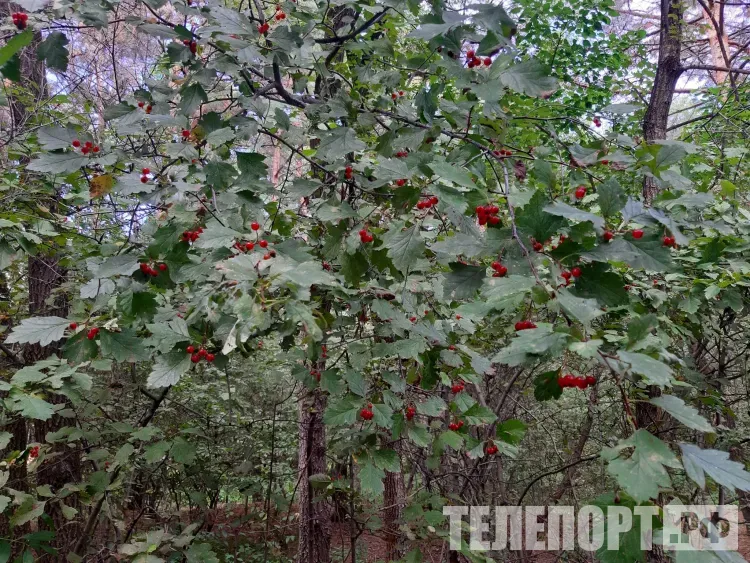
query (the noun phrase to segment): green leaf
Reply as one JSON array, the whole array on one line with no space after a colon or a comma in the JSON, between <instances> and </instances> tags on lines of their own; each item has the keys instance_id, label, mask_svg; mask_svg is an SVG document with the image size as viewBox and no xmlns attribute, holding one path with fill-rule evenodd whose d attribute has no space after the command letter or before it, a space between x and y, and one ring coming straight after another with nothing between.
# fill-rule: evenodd
<instances>
[{"instance_id":1,"label":"green leaf","mask_svg":"<svg viewBox=\"0 0 750 563\"><path fill-rule=\"evenodd\" d=\"M502 71L499 76L502 83L507 87L517 92L533 97L545 97L554 92L557 88L557 80L549 76L547 69L538 61L534 60L530 60L512 66Z\"/></svg>"},{"instance_id":2,"label":"green leaf","mask_svg":"<svg viewBox=\"0 0 750 563\"><path fill-rule=\"evenodd\" d=\"M31 43L33 39L33 32L30 28L23 32L12 36L2 48L0 48L0 67L4 66L15 55L22 49Z\"/></svg>"},{"instance_id":3,"label":"green leaf","mask_svg":"<svg viewBox=\"0 0 750 563\"><path fill-rule=\"evenodd\" d=\"M395 267L401 272L406 273L414 268L419 259L423 257L425 248L425 243L421 236L419 225L415 225L402 231L397 228L391 229L384 237L384 245L388 250L388 255L391 259Z\"/></svg>"},{"instance_id":4,"label":"green leaf","mask_svg":"<svg viewBox=\"0 0 750 563\"><path fill-rule=\"evenodd\" d=\"M6 540L0 540L0 563L7 563L11 556L12 550L10 542Z\"/></svg>"},{"instance_id":5,"label":"green leaf","mask_svg":"<svg viewBox=\"0 0 750 563\"><path fill-rule=\"evenodd\" d=\"M445 410L447 406L444 400L436 395L432 395L424 401L416 403L417 412L423 415L435 417L440 416Z\"/></svg>"},{"instance_id":6,"label":"green leaf","mask_svg":"<svg viewBox=\"0 0 750 563\"><path fill-rule=\"evenodd\" d=\"M144 341L133 334L132 331L126 330L119 332L103 330L99 333L102 355L106 357L111 357L118 362L135 362L148 359L149 355L144 348Z\"/></svg>"},{"instance_id":7,"label":"green leaf","mask_svg":"<svg viewBox=\"0 0 750 563\"><path fill-rule=\"evenodd\" d=\"M493 358L493 362L514 366L518 366L532 359L536 360L540 356L559 353L565 346L569 337L567 334L553 332L550 326L541 326L535 329L529 329L518 332L509 345L501 349Z\"/></svg>"},{"instance_id":8,"label":"green leaf","mask_svg":"<svg viewBox=\"0 0 750 563\"><path fill-rule=\"evenodd\" d=\"M146 328L153 334L143 343L147 346L153 347L163 354L170 352L175 345L182 342L189 342L191 339L186 322L182 318L177 318L165 323L146 324Z\"/></svg>"},{"instance_id":9,"label":"green leaf","mask_svg":"<svg viewBox=\"0 0 750 563\"><path fill-rule=\"evenodd\" d=\"M608 266L600 262L595 262L581 267L582 275L576 279L575 285L569 287L569 291L580 297L594 298L604 305L611 307L627 304L629 300L628 293L625 289L625 281L617 273L610 271Z\"/></svg>"},{"instance_id":10,"label":"green leaf","mask_svg":"<svg viewBox=\"0 0 750 563\"><path fill-rule=\"evenodd\" d=\"M534 381L534 398L539 401L544 401L552 399L557 399L561 396L563 391L557 381L559 374L559 372L555 370L542 373L537 376Z\"/></svg>"},{"instance_id":11,"label":"green leaf","mask_svg":"<svg viewBox=\"0 0 750 563\"><path fill-rule=\"evenodd\" d=\"M44 512L45 502L35 502L30 499L22 503L10 519L10 523L11 527L20 526L35 519L40 517Z\"/></svg>"},{"instance_id":12,"label":"green leaf","mask_svg":"<svg viewBox=\"0 0 750 563\"><path fill-rule=\"evenodd\" d=\"M66 72L67 70L69 55L67 47L68 40L64 33L58 31L54 31L48 35L42 43L37 47L37 56L39 60L44 60L47 67L62 72Z\"/></svg>"},{"instance_id":13,"label":"green leaf","mask_svg":"<svg viewBox=\"0 0 750 563\"><path fill-rule=\"evenodd\" d=\"M213 550L210 544L206 543L193 543L185 553L187 563L219 563L219 559Z\"/></svg>"},{"instance_id":14,"label":"green leaf","mask_svg":"<svg viewBox=\"0 0 750 563\"><path fill-rule=\"evenodd\" d=\"M355 131L348 127L338 127L321 136L320 144L317 149L317 157L326 161L331 162L343 157L352 152L362 151L366 148L366 144L357 138Z\"/></svg>"},{"instance_id":15,"label":"green leaf","mask_svg":"<svg viewBox=\"0 0 750 563\"><path fill-rule=\"evenodd\" d=\"M461 434L453 431L448 430L441 433L438 437L436 441L436 446L446 445L457 451L463 447L464 443L464 439Z\"/></svg>"},{"instance_id":16,"label":"green leaf","mask_svg":"<svg viewBox=\"0 0 750 563\"><path fill-rule=\"evenodd\" d=\"M38 158L33 160L27 165L27 169L39 172L61 174L67 175L78 170L89 163L90 159L75 152L52 153L47 153L43 154Z\"/></svg>"},{"instance_id":17,"label":"green leaf","mask_svg":"<svg viewBox=\"0 0 750 563\"><path fill-rule=\"evenodd\" d=\"M629 347L638 342L646 338L654 328L658 327L658 318L653 313L636 317L629 322L627 330Z\"/></svg>"},{"instance_id":18,"label":"green leaf","mask_svg":"<svg viewBox=\"0 0 750 563\"><path fill-rule=\"evenodd\" d=\"M393 473L401 473L401 462L399 456L394 450L388 449L378 449L370 451L374 464L378 467L386 471Z\"/></svg>"},{"instance_id":19,"label":"green leaf","mask_svg":"<svg viewBox=\"0 0 750 563\"><path fill-rule=\"evenodd\" d=\"M609 217L613 216L624 208L627 201L627 197L624 191L614 177L609 177L597 188L598 202L602 213L605 217Z\"/></svg>"},{"instance_id":20,"label":"green leaf","mask_svg":"<svg viewBox=\"0 0 750 563\"><path fill-rule=\"evenodd\" d=\"M496 435L499 440L512 445L519 445L525 434L527 426L523 421L516 419L510 419L497 426Z\"/></svg>"},{"instance_id":21,"label":"green leaf","mask_svg":"<svg viewBox=\"0 0 750 563\"><path fill-rule=\"evenodd\" d=\"M612 104L606 106L600 110L602 113L606 113L625 114L634 112L644 108L642 105L631 104L625 103L618 103Z\"/></svg>"},{"instance_id":22,"label":"green leaf","mask_svg":"<svg viewBox=\"0 0 750 563\"><path fill-rule=\"evenodd\" d=\"M202 86L198 82L193 82L188 84L181 89L180 109L182 114L188 116L192 115L200 106L202 103L206 103L208 101L208 97Z\"/></svg>"},{"instance_id":23,"label":"green leaf","mask_svg":"<svg viewBox=\"0 0 750 563\"><path fill-rule=\"evenodd\" d=\"M54 150L70 148L73 140L81 138L79 133L74 127L70 126L64 127L43 127L38 131L37 136L39 142L45 150Z\"/></svg>"},{"instance_id":24,"label":"green leaf","mask_svg":"<svg viewBox=\"0 0 750 563\"><path fill-rule=\"evenodd\" d=\"M460 186L470 189L476 189L476 185L473 181L469 173L462 167L443 161L437 161L429 164L429 167L438 178L443 181L447 181Z\"/></svg>"},{"instance_id":25,"label":"green leaf","mask_svg":"<svg viewBox=\"0 0 750 563\"><path fill-rule=\"evenodd\" d=\"M373 498L381 495L384 491L383 479L385 478L385 474L384 470L378 467L368 458L367 462L361 465L359 475L360 483L362 491L366 496Z\"/></svg>"},{"instance_id":26,"label":"green leaf","mask_svg":"<svg viewBox=\"0 0 750 563\"><path fill-rule=\"evenodd\" d=\"M451 272L444 275L444 290L447 297L458 300L466 299L474 297L479 289L481 289L487 277L486 268L483 266L474 266L457 262L450 263Z\"/></svg>"},{"instance_id":27,"label":"green leaf","mask_svg":"<svg viewBox=\"0 0 750 563\"><path fill-rule=\"evenodd\" d=\"M496 421L497 417L493 411L487 407L481 406L480 404L476 403L464 412L463 412L461 416L466 423L472 425L479 425L490 424Z\"/></svg>"},{"instance_id":28,"label":"green leaf","mask_svg":"<svg viewBox=\"0 0 750 563\"><path fill-rule=\"evenodd\" d=\"M243 235L239 232L216 223L209 224L194 245L199 248L211 249L220 248L230 248L235 242L243 239Z\"/></svg>"},{"instance_id":29,"label":"green leaf","mask_svg":"<svg viewBox=\"0 0 750 563\"><path fill-rule=\"evenodd\" d=\"M358 419L359 412L362 407L362 399L353 395L346 395L337 401L329 403L323 417L324 424L338 426L354 424Z\"/></svg>"},{"instance_id":30,"label":"green leaf","mask_svg":"<svg viewBox=\"0 0 750 563\"><path fill-rule=\"evenodd\" d=\"M706 472L714 481L732 490L739 489L743 491L750 491L750 474L744 468L743 464L729 459L729 453L717 450L704 450L692 444L680 443L682 453L683 463L688 477L698 484L701 489L705 489L705 476Z\"/></svg>"},{"instance_id":31,"label":"green leaf","mask_svg":"<svg viewBox=\"0 0 750 563\"><path fill-rule=\"evenodd\" d=\"M557 292L557 300L561 307L569 314L586 326L590 326L591 321L604 314L596 300L578 297L573 295L565 289L562 289Z\"/></svg>"},{"instance_id":32,"label":"green leaf","mask_svg":"<svg viewBox=\"0 0 750 563\"><path fill-rule=\"evenodd\" d=\"M606 244L600 244L591 251L584 253L583 256L592 260L602 262L612 261L624 263L635 269L642 269L654 272L667 272L673 269L672 259L669 249L663 246L661 239L657 236L650 236L637 240L628 235L625 237L619 237Z\"/></svg>"},{"instance_id":33,"label":"green leaf","mask_svg":"<svg viewBox=\"0 0 750 563\"><path fill-rule=\"evenodd\" d=\"M186 465L191 465L194 463L197 456L197 451L195 445L182 438L179 438L174 441L170 450L170 454L176 462Z\"/></svg>"},{"instance_id":34,"label":"green leaf","mask_svg":"<svg viewBox=\"0 0 750 563\"><path fill-rule=\"evenodd\" d=\"M635 508L638 504L626 493L619 491L617 501L613 492L597 497L591 504L600 507L606 516L610 507L623 507L632 511L633 524L630 530L617 533L617 546L611 543L608 534L614 532L609 527L610 519L603 518L603 546L596 551L596 561L603 563L637 563L645 561L646 552L641 549L641 521L642 517L634 513ZM644 522L647 534L652 532L652 526L650 527Z\"/></svg>"},{"instance_id":35,"label":"green leaf","mask_svg":"<svg viewBox=\"0 0 750 563\"><path fill-rule=\"evenodd\" d=\"M0 66L0 74L7 79L14 82L21 82L21 65L20 54L16 52L4 65ZM3 105L7 105L6 101Z\"/></svg>"},{"instance_id":36,"label":"green leaf","mask_svg":"<svg viewBox=\"0 0 750 563\"><path fill-rule=\"evenodd\" d=\"M562 202L557 201L544 207L544 212L554 215L581 222L590 222L597 228L604 228L604 222L603 218L582 209L571 206Z\"/></svg>"},{"instance_id":37,"label":"green leaf","mask_svg":"<svg viewBox=\"0 0 750 563\"><path fill-rule=\"evenodd\" d=\"M544 210L547 204L545 195L542 191L537 190L532 197L527 205L517 212L517 217L516 222L517 226L527 237L531 236L536 240L541 242L545 241L560 230L565 223L564 219L558 216L550 214ZM528 240L523 241L528 245Z\"/></svg>"},{"instance_id":38,"label":"green leaf","mask_svg":"<svg viewBox=\"0 0 750 563\"><path fill-rule=\"evenodd\" d=\"M360 372L355 370L348 370L342 375L347 384L351 392L361 397L366 397L368 393L368 385Z\"/></svg>"},{"instance_id":39,"label":"green leaf","mask_svg":"<svg viewBox=\"0 0 750 563\"><path fill-rule=\"evenodd\" d=\"M646 380L650 385L665 386L670 384L672 380L672 369L667 365L644 354L637 353L620 350L618 353L620 360L628 364L630 371L643 375Z\"/></svg>"},{"instance_id":40,"label":"green leaf","mask_svg":"<svg viewBox=\"0 0 750 563\"><path fill-rule=\"evenodd\" d=\"M147 388L161 388L174 385L179 382L180 378L191 367L190 355L181 350L177 350L168 354L163 354L158 356L147 381Z\"/></svg>"},{"instance_id":41,"label":"green leaf","mask_svg":"<svg viewBox=\"0 0 750 563\"><path fill-rule=\"evenodd\" d=\"M703 432L715 432L712 426L704 417L700 415L697 409L687 404L680 398L672 395L664 395L650 399L650 402L658 407L663 409L673 417L681 422L690 428Z\"/></svg>"},{"instance_id":42,"label":"green leaf","mask_svg":"<svg viewBox=\"0 0 750 563\"><path fill-rule=\"evenodd\" d=\"M56 316L50 316L48 317L34 317L22 320L20 325L16 326L6 340L6 343L39 344L42 346L46 346L63 338L70 321Z\"/></svg>"},{"instance_id":43,"label":"green leaf","mask_svg":"<svg viewBox=\"0 0 750 563\"><path fill-rule=\"evenodd\" d=\"M604 448L601 453L602 457L608 461L608 471L615 477L622 488L638 502L643 502L658 496L660 487L669 487L671 483L666 467L677 469L682 468L679 460L666 444L643 429L639 429L628 439L619 441L618 445L612 448ZM629 458L621 457L623 451L632 448L632 452Z\"/></svg>"}]
</instances>

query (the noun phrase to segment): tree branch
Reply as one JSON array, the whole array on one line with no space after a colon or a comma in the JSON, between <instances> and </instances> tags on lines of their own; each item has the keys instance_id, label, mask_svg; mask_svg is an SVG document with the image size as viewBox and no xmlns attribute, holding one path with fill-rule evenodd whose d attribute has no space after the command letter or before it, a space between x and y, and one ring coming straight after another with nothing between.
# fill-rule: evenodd
<instances>
[{"instance_id":1,"label":"tree branch","mask_svg":"<svg viewBox=\"0 0 750 563\"><path fill-rule=\"evenodd\" d=\"M391 8L385 8L384 10L376 14L366 21L360 27L348 34L341 36L337 36L326 38L318 39L314 40L319 44L328 44L343 43L354 38L361 33L379 21L387 12Z\"/></svg>"}]
</instances>

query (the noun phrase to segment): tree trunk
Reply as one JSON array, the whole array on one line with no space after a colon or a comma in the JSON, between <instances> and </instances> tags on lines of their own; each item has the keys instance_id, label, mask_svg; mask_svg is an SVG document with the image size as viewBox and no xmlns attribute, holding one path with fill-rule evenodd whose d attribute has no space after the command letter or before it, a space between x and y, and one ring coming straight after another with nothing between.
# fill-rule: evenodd
<instances>
[{"instance_id":1,"label":"tree trunk","mask_svg":"<svg viewBox=\"0 0 750 563\"><path fill-rule=\"evenodd\" d=\"M405 503L405 491L403 473L386 472L384 484L384 515L383 513L384 532L386 536L386 550L385 561L398 560L403 556L403 537L400 531L399 527ZM397 444L394 448L399 458L399 464L401 461L401 449Z\"/></svg>"},{"instance_id":2,"label":"tree trunk","mask_svg":"<svg viewBox=\"0 0 750 563\"><path fill-rule=\"evenodd\" d=\"M677 82L683 71L681 64L681 40L684 4L677 0L661 0L661 21L659 55L656 74L643 124L644 137L646 142L666 139L669 114L672 100ZM643 195L647 204L651 203L657 192L658 188L653 179L648 177L644 179Z\"/></svg>"},{"instance_id":3,"label":"tree trunk","mask_svg":"<svg viewBox=\"0 0 750 563\"><path fill-rule=\"evenodd\" d=\"M299 498L299 529L297 563L317 563L330 561L331 515L329 502L312 487L310 476L326 473L326 435L322 417L326 404L326 395L319 389L315 389L301 397L299 403L299 471L300 475Z\"/></svg>"}]
</instances>

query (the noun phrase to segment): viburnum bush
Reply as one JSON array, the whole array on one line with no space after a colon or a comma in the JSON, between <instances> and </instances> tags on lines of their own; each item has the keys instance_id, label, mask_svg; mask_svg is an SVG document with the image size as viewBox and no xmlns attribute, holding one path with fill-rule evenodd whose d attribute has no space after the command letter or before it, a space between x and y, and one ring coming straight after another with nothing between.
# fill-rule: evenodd
<instances>
[{"instance_id":1,"label":"viburnum bush","mask_svg":"<svg viewBox=\"0 0 750 563\"><path fill-rule=\"evenodd\" d=\"M52 259L66 272L50 298L66 301L54 311L28 315L8 330L4 343L20 364L3 384L4 425L0 445L9 446L14 420L36 425L61 420L43 439L6 451L0 502L15 538L1 543L4 554L56 552L81 560L93 549L88 538L63 545L53 538L70 521L88 536L151 464L163 464L173 480L195 478L197 466L212 466L211 435L159 421L158 409L180 412L167 393L183 390L226 399L225 425L244 415L231 402L238 369L253 373L273 357L289 389L317 405L299 416L320 416L334 442L332 451L353 458L361 503L383 494L386 473L399 473L415 451L434 469L446 458L467 472L523 450L525 422L502 416L506 395L521 370L530 375L526 390L539 402L579 393L585 402L606 399L620 430L597 450L618 498L649 505L667 491L706 488L706 475L727 489L750 490L750 474L727 453L734 434L720 422L732 408L693 360L693 352L715 332L740 330L747 292L750 217L738 191L702 178L716 148L672 140L648 144L631 136L630 104L599 105L596 113L557 101L570 89L552 76L562 74L514 47L515 24L502 7L485 3L457 13L440 2L282 2L233 5L175 0L134 3L124 18L138 33L159 38L165 50L153 59L155 71L92 122L74 112L34 117L37 125L19 133L4 182L34 191L32 202L20 192L2 213L0 263L9 273L24 268L24 257ZM29 16L13 16L14 34L0 50L4 78L22 80L21 50L34 48L49 70L64 73L80 26L105 28L118 18L115 5L85 2L21 2ZM111 552L132 561L214 561L209 544L195 541L195 528L139 535L132 530ZM62 487L20 487L7 479L14 463L37 473L73 448L84 452L86 465ZM108 412L109 386L125 376L147 406L144 414ZM314 474L315 494L334 495L344 486L324 474ZM29 533L24 525L47 515L46 532ZM28 362L32 345L48 348L50 357ZM233 459L212 476L220 483L240 460ZM673 421L665 436L655 422L656 415ZM214 406L199 415L216 416Z\"/></svg>"}]
</instances>

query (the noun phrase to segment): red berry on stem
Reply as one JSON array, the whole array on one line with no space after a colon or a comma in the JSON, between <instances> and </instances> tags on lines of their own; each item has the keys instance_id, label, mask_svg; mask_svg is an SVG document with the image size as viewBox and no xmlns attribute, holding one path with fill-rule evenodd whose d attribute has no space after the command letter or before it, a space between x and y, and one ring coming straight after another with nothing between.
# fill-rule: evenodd
<instances>
[{"instance_id":1,"label":"red berry on stem","mask_svg":"<svg viewBox=\"0 0 750 563\"><path fill-rule=\"evenodd\" d=\"M475 56L475 51L473 50L468 50L466 54L467 59L473 59Z\"/></svg>"},{"instance_id":2,"label":"red berry on stem","mask_svg":"<svg viewBox=\"0 0 750 563\"><path fill-rule=\"evenodd\" d=\"M571 269L571 274L575 277L577 278L581 276L582 272L580 268L579 267L575 267Z\"/></svg>"},{"instance_id":3,"label":"red berry on stem","mask_svg":"<svg viewBox=\"0 0 750 563\"><path fill-rule=\"evenodd\" d=\"M632 234L633 238L637 239L641 239L643 237L644 233L644 231L640 229L636 229L634 230L633 230L631 234Z\"/></svg>"},{"instance_id":4,"label":"red berry on stem","mask_svg":"<svg viewBox=\"0 0 750 563\"><path fill-rule=\"evenodd\" d=\"M142 183L148 183L149 180L147 176L143 175L145 176L141 176L140 181Z\"/></svg>"},{"instance_id":5,"label":"red berry on stem","mask_svg":"<svg viewBox=\"0 0 750 563\"><path fill-rule=\"evenodd\" d=\"M192 354L190 359L192 363L196 363L200 362L201 356L198 354Z\"/></svg>"},{"instance_id":6,"label":"red berry on stem","mask_svg":"<svg viewBox=\"0 0 750 563\"><path fill-rule=\"evenodd\" d=\"M193 354L195 350L195 347L192 345L188 345L186 349L186 352L190 354Z\"/></svg>"},{"instance_id":7,"label":"red berry on stem","mask_svg":"<svg viewBox=\"0 0 750 563\"><path fill-rule=\"evenodd\" d=\"M159 270L162 271L166 271L168 268L166 264L164 263L160 263L158 266Z\"/></svg>"},{"instance_id":8,"label":"red berry on stem","mask_svg":"<svg viewBox=\"0 0 750 563\"><path fill-rule=\"evenodd\" d=\"M247 242L245 245L245 249L248 251L250 251L254 249L254 243L251 242Z\"/></svg>"},{"instance_id":9,"label":"red berry on stem","mask_svg":"<svg viewBox=\"0 0 750 563\"><path fill-rule=\"evenodd\" d=\"M571 279L572 275L571 272L567 271L563 271L561 274L561 277L565 279L566 281Z\"/></svg>"},{"instance_id":10,"label":"red berry on stem","mask_svg":"<svg viewBox=\"0 0 750 563\"><path fill-rule=\"evenodd\" d=\"M72 146L76 148L80 147L81 145L81 144L80 140L76 139L72 141Z\"/></svg>"},{"instance_id":11,"label":"red berry on stem","mask_svg":"<svg viewBox=\"0 0 750 563\"><path fill-rule=\"evenodd\" d=\"M586 192L586 187L582 186L579 186L575 191L575 196L577 199L581 199L585 196Z\"/></svg>"},{"instance_id":12,"label":"red berry on stem","mask_svg":"<svg viewBox=\"0 0 750 563\"><path fill-rule=\"evenodd\" d=\"M69 328L72 330L73 330L77 329L77 325L78 326L76 322L73 322L69 324Z\"/></svg>"},{"instance_id":13,"label":"red berry on stem","mask_svg":"<svg viewBox=\"0 0 750 563\"><path fill-rule=\"evenodd\" d=\"M484 60L484 64L485 66L489 66L492 64L492 60L490 57L486 57Z\"/></svg>"},{"instance_id":14,"label":"red berry on stem","mask_svg":"<svg viewBox=\"0 0 750 563\"><path fill-rule=\"evenodd\" d=\"M215 360L215 355L212 353L208 353L205 357L207 362L211 363L212 362Z\"/></svg>"},{"instance_id":15,"label":"red berry on stem","mask_svg":"<svg viewBox=\"0 0 750 563\"><path fill-rule=\"evenodd\" d=\"M142 174L145 175L151 174L150 173L150 169L148 168L143 168L142 170Z\"/></svg>"},{"instance_id":16,"label":"red berry on stem","mask_svg":"<svg viewBox=\"0 0 750 563\"><path fill-rule=\"evenodd\" d=\"M610 231L605 231L605 233L603 235L604 240L608 242L612 240L614 238L614 234Z\"/></svg>"},{"instance_id":17,"label":"red berry on stem","mask_svg":"<svg viewBox=\"0 0 750 563\"><path fill-rule=\"evenodd\" d=\"M251 229L255 231L259 230L260 229L260 225L258 222L255 222L251 223Z\"/></svg>"}]
</instances>

